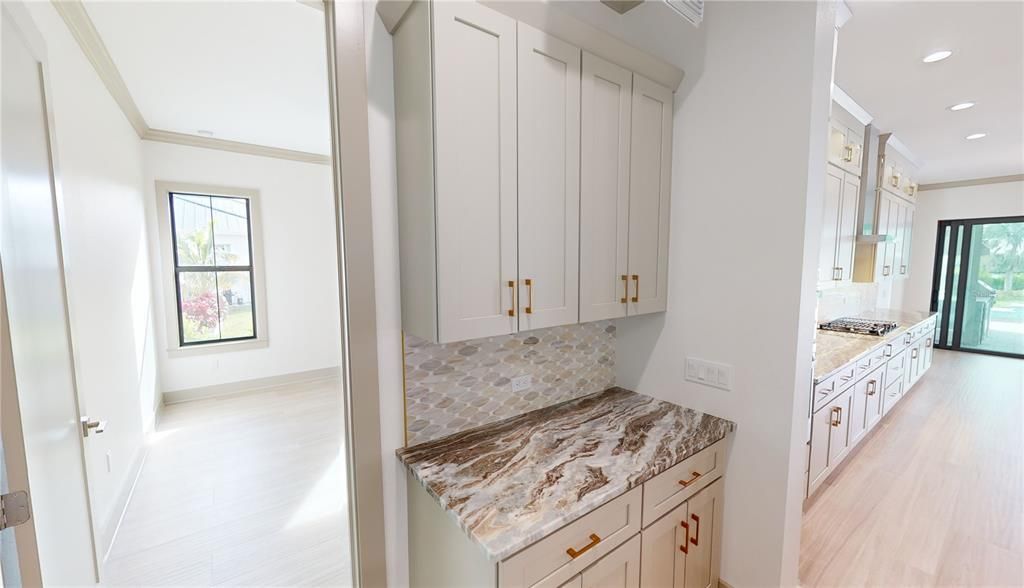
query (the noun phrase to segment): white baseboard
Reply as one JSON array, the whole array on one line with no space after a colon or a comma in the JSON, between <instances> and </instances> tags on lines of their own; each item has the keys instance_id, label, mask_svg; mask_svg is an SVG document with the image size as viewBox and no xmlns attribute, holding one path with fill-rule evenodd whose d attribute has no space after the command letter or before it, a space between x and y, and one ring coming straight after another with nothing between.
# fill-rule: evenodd
<instances>
[{"instance_id":1,"label":"white baseboard","mask_svg":"<svg viewBox=\"0 0 1024 588\"><path fill-rule=\"evenodd\" d=\"M163 403L168 404L258 392L263 392L282 387L331 381L340 378L340 368L332 367L306 371L215 385L179 390L163 392Z\"/></svg>"},{"instance_id":2,"label":"white baseboard","mask_svg":"<svg viewBox=\"0 0 1024 588\"><path fill-rule=\"evenodd\" d=\"M105 523L99 534L101 561L101 565L106 562L110 555L118 531L126 513L130 501L142 472L148 452L148 446L144 443L137 453L130 470L124 486L116 497L116 502L111 517Z\"/></svg>"}]
</instances>

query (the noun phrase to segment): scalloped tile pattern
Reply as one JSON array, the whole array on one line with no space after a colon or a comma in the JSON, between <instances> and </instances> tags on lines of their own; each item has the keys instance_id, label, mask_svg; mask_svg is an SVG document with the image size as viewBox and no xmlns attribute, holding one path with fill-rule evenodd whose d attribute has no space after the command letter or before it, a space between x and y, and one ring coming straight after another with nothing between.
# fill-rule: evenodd
<instances>
[{"instance_id":1,"label":"scalloped tile pattern","mask_svg":"<svg viewBox=\"0 0 1024 588\"><path fill-rule=\"evenodd\" d=\"M406 421L408 446L415 445L486 424L605 390L615 384L615 327L611 321L599 321L454 343L436 344L405 334ZM512 392L512 379L523 375L532 376L532 386L522 391Z\"/></svg>"}]
</instances>

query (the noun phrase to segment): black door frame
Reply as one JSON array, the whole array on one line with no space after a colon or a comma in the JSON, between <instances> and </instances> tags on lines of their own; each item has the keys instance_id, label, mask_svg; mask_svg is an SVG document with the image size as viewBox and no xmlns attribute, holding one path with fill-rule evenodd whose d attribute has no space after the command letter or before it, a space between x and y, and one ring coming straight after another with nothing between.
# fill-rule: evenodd
<instances>
[{"instance_id":1,"label":"black door frame","mask_svg":"<svg viewBox=\"0 0 1024 588\"><path fill-rule=\"evenodd\" d=\"M930 307L932 312L938 312L939 293L943 291L945 304L938 321L940 332L934 343L937 348L989 355L1024 359L1024 354L969 348L963 348L961 344L962 324L954 331L952 343L947 345L951 319L958 319L962 323L964 310L972 232L974 225L1016 223L1024 223L1024 216L1009 216L948 220L938 221L933 271ZM954 265L956 257L957 232L961 227L963 231L960 252L961 265L956 285L954 282ZM943 243L947 227L951 230L947 253L947 268L944 285L939 283L943 268ZM955 286L957 295L955 309L949 305Z\"/></svg>"}]
</instances>

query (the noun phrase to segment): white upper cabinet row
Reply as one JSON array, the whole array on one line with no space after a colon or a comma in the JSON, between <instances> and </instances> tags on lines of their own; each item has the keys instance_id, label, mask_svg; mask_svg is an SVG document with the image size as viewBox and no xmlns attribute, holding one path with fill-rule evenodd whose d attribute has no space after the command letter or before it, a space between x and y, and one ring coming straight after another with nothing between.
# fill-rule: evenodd
<instances>
[{"instance_id":1,"label":"white upper cabinet row","mask_svg":"<svg viewBox=\"0 0 1024 588\"><path fill-rule=\"evenodd\" d=\"M828 162L850 173L861 175L864 149L864 132L865 126L851 114L833 101L831 111L829 125L828 156Z\"/></svg>"},{"instance_id":2,"label":"white upper cabinet row","mask_svg":"<svg viewBox=\"0 0 1024 588\"><path fill-rule=\"evenodd\" d=\"M665 310L673 92L631 72L493 10L473 2L414 2L394 33L399 223L403 324L405 332L436 342L451 342L546 327Z\"/></svg>"},{"instance_id":3,"label":"white upper cabinet row","mask_svg":"<svg viewBox=\"0 0 1024 588\"><path fill-rule=\"evenodd\" d=\"M861 165L864 140L864 125L833 101L829 124L828 159L825 181L825 193L817 279L819 283L828 282L847 282L853 279L859 203Z\"/></svg>"}]
</instances>

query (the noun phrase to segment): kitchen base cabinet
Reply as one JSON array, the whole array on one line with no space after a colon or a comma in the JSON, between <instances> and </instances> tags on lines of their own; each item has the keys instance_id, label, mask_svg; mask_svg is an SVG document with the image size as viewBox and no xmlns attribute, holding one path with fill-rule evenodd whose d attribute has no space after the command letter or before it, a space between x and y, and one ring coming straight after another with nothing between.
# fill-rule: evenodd
<instances>
[{"instance_id":1,"label":"kitchen base cabinet","mask_svg":"<svg viewBox=\"0 0 1024 588\"><path fill-rule=\"evenodd\" d=\"M889 413L890 411L901 398L903 394L904 386L904 379L900 379L892 382L885 388L882 399L882 406L883 416Z\"/></svg>"},{"instance_id":2,"label":"kitchen base cabinet","mask_svg":"<svg viewBox=\"0 0 1024 588\"><path fill-rule=\"evenodd\" d=\"M644 530L642 534L643 545L642 550L641 586L648 588L712 588L718 586L720 562L721 530L724 489L723 480L720 478Z\"/></svg>"},{"instance_id":3,"label":"kitchen base cabinet","mask_svg":"<svg viewBox=\"0 0 1024 588\"><path fill-rule=\"evenodd\" d=\"M724 479L721 475L677 505L665 515L643 528L642 522L646 506L642 499L649 484L668 479L681 486L678 472L671 468L498 561L488 558L478 544L466 534L411 473L406 478L409 519L409 553L410 587L415 588L461 587L491 588L717 588L720 571L724 490ZM725 452L725 439L689 457L699 463L708 461L706 453L718 460Z\"/></svg>"},{"instance_id":4,"label":"kitchen base cabinet","mask_svg":"<svg viewBox=\"0 0 1024 588\"><path fill-rule=\"evenodd\" d=\"M875 369L856 383L852 390L851 401L851 416L849 426L849 446L853 446L861 440L868 431L881 417L881 398L885 365L880 365Z\"/></svg>"}]
</instances>

